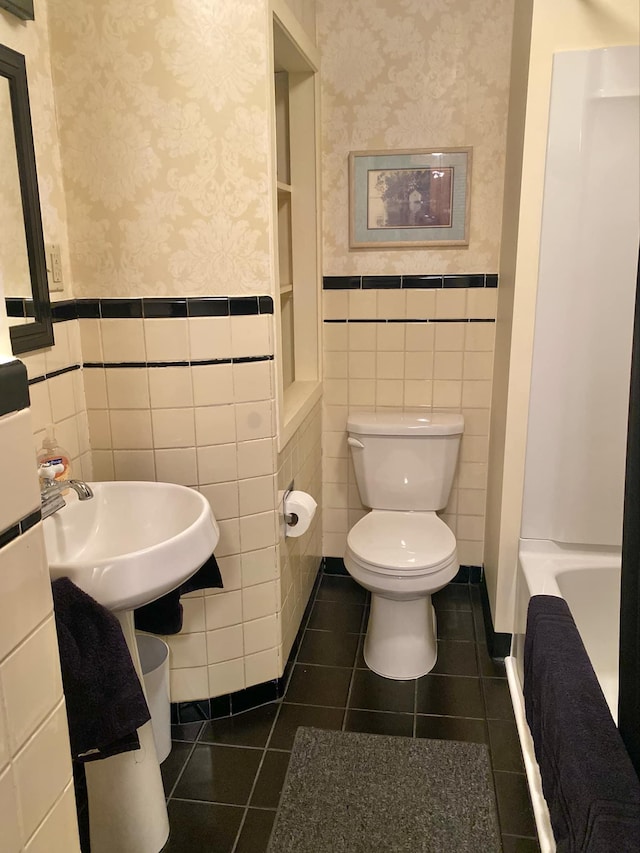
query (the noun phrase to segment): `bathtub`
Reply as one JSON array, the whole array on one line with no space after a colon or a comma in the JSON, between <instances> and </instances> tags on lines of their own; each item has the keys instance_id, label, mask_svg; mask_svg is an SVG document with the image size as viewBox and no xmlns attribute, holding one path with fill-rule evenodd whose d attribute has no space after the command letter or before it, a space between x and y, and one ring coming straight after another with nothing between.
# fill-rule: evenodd
<instances>
[{"instance_id":1,"label":"bathtub","mask_svg":"<svg viewBox=\"0 0 640 853\"><path fill-rule=\"evenodd\" d=\"M614 719L617 721L620 587L621 567L621 550L566 545L549 540L532 540L520 539L516 593L516 611L511 656L506 659L507 674L542 853L553 853L555 846L546 803L542 794L541 780L525 715L522 689L524 640L528 601L531 596L539 594L555 595L566 599Z\"/></svg>"}]
</instances>

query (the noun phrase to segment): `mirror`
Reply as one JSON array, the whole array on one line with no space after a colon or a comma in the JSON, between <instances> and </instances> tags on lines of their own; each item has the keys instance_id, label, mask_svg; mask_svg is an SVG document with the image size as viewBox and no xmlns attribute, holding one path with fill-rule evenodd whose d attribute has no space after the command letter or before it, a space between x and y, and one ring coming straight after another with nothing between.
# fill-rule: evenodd
<instances>
[{"instance_id":1,"label":"mirror","mask_svg":"<svg viewBox=\"0 0 640 853\"><path fill-rule=\"evenodd\" d=\"M26 73L24 56L0 44L0 222L0 274L6 298L13 352L18 354L53 345L53 335L40 207Z\"/></svg>"}]
</instances>

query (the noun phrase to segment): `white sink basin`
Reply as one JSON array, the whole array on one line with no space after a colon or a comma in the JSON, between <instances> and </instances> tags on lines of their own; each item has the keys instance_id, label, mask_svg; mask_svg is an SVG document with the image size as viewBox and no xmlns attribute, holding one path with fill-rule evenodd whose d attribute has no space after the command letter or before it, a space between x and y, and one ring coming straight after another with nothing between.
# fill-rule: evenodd
<instances>
[{"instance_id":1,"label":"white sink basin","mask_svg":"<svg viewBox=\"0 0 640 853\"><path fill-rule=\"evenodd\" d=\"M219 529L206 498L193 489L169 483L143 482L102 482L90 484L95 494L91 500L79 501L71 491L66 498L68 505L44 520L43 525L51 578L68 577L79 587L111 611L130 610L151 602L180 585L199 569L212 553L219 539Z\"/></svg>"}]
</instances>

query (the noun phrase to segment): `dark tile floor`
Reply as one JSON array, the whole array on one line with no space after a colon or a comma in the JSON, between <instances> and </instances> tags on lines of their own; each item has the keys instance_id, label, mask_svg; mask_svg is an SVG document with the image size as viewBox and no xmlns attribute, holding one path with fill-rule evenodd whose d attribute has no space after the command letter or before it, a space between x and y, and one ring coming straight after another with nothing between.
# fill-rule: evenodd
<instances>
[{"instance_id":1,"label":"dark tile floor","mask_svg":"<svg viewBox=\"0 0 640 853\"><path fill-rule=\"evenodd\" d=\"M301 725L331 729L488 743L490 750L504 853L532 853L539 850L503 664L492 660L487 652L478 587L453 583L434 596L438 624L439 650L437 665L431 673L415 681L399 682L381 678L367 669L361 653L367 618L367 594L348 576L322 574L301 629L301 640L283 699L233 717L202 723L191 723L173 727L173 750L162 766L172 832L164 853L262 853L266 850L297 727Z\"/></svg>"}]
</instances>

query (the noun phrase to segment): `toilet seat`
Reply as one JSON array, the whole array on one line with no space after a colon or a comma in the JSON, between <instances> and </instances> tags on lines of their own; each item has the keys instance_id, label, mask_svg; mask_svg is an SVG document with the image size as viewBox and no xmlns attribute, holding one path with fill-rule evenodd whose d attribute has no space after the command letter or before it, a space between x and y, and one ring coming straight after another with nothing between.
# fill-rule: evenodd
<instances>
[{"instance_id":1,"label":"toilet seat","mask_svg":"<svg viewBox=\"0 0 640 853\"><path fill-rule=\"evenodd\" d=\"M448 566L456 554L456 542L454 534L434 512L410 512L379 510L373 510L350 530L347 539L347 555L361 566L376 573L413 576L435 573Z\"/></svg>"}]
</instances>

